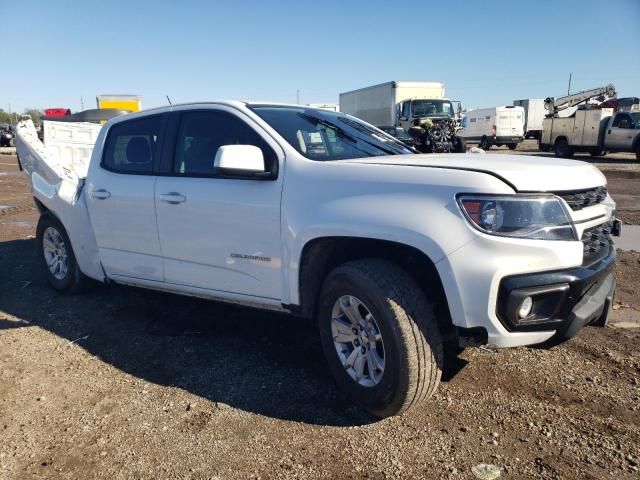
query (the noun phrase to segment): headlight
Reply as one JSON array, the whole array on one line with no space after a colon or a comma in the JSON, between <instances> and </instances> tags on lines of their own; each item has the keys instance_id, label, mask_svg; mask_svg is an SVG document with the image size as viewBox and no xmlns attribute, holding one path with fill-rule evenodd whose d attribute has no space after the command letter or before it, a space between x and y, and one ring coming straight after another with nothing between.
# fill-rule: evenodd
<instances>
[{"instance_id":1,"label":"headlight","mask_svg":"<svg viewBox=\"0 0 640 480\"><path fill-rule=\"evenodd\" d=\"M472 225L487 234L510 237L549 240L562 240L569 241L577 239L570 215L559 198L548 195L513 195L495 196L473 195L459 195L458 202L465 215Z\"/></svg>"}]
</instances>

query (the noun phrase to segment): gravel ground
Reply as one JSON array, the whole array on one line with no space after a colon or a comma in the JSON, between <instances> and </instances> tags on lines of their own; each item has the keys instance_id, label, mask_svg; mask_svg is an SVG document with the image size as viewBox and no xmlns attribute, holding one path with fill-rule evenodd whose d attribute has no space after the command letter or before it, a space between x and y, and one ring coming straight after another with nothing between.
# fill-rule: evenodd
<instances>
[{"instance_id":1,"label":"gravel ground","mask_svg":"<svg viewBox=\"0 0 640 480\"><path fill-rule=\"evenodd\" d=\"M379 422L350 404L329 378L313 325L285 316L131 288L98 286L82 296L61 296L48 287L33 258L35 216L24 179L14 166L15 156L0 156L0 206L0 257L0 478L218 479L263 478L473 478L470 467L485 462L502 468L502 478L569 479L639 478L640 460L640 328L620 328L640 323L640 252L621 252L616 272L619 289L611 327L583 329L575 339L552 349L520 348L497 351L476 347L449 358L441 387L425 409ZM624 162L607 164L607 171L634 171ZM608 175L613 195L622 179ZM622 194L633 196L634 185L621 186Z\"/></svg>"}]
</instances>

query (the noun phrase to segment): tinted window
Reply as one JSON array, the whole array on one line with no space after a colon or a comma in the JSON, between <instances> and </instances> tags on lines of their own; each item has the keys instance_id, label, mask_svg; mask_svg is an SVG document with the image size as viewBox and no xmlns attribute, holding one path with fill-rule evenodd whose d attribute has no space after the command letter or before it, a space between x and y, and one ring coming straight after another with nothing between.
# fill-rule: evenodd
<instances>
[{"instance_id":1,"label":"tinted window","mask_svg":"<svg viewBox=\"0 0 640 480\"><path fill-rule=\"evenodd\" d=\"M628 128L631 122L631 119L629 115L625 114L620 114L615 117L612 127L617 127Z\"/></svg>"},{"instance_id":2,"label":"tinted window","mask_svg":"<svg viewBox=\"0 0 640 480\"><path fill-rule=\"evenodd\" d=\"M162 117L157 115L119 123L112 127L108 134L103 162L103 166L110 170L125 173L153 173L153 162L156 152L156 147L162 121Z\"/></svg>"},{"instance_id":3,"label":"tinted window","mask_svg":"<svg viewBox=\"0 0 640 480\"><path fill-rule=\"evenodd\" d=\"M202 111L182 113L176 144L174 163L174 173L181 175L211 175L215 174L214 165L214 160L219 147L226 145L251 145L256 146L262 150L267 171L275 171L277 164L277 158L274 152L255 130L235 116L226 111Z\"/></svg>"}]
</instances>

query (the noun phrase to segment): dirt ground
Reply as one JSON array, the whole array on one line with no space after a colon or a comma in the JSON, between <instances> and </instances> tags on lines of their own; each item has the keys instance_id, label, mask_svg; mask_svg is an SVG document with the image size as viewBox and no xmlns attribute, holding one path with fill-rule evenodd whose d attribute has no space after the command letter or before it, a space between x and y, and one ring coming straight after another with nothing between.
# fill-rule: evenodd
<instances>
[{"instance_id":1,"label":"dirt ground","mask_svg":"<svg viewBox=\"0 0 640 480\"><path fill-rule=\"evenodd\" d=\"M329 377L313 325L285 316L131 288L99 286L80 296L61 296L49 288L34 258L34 230L36 218L23 176L15 166L15 156L0 156L0 207L0 253L0 478L128 479L361 478L474 478L470 467L485 462L502 468L502 478L563 479L639 478L640 458L640 328L587 327L573 340L552 349L520 348L497 351L472 347L449 359L442 384L426 408L400 417L379 421L363 413L338 391ZM621 252L617 266L618 298L613 317L640 321L640 253ZM603 164L614 197L630 202L620 213L638 206L640 167L624 159Z\"/></svg>"}]
</instances>

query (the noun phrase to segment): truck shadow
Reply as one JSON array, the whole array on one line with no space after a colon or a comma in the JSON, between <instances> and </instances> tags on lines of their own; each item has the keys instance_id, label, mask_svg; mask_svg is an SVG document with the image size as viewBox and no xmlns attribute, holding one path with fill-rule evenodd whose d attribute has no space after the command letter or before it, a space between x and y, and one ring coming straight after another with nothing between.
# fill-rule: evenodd
<instances>
[{"instance_id":1,"label":"truck shadow","mask_svg":"<svg viewBox=\"0 0 640 480\"><path fill-rule=\"evenodd\" d=\"M153 383L181 388L211 401L271 417L314 424L344 426L369 424L377 420L354 405L334 384L328 372L314 323L285 315L134 288L98 285L88 293L73 296L61 295L51 289L34 256L34 240L17 240L0 243L0 310L8 315L0 316L0 329L37 326L76 343L93 355L125 372Z\"/></svg>"}]
</instances>

